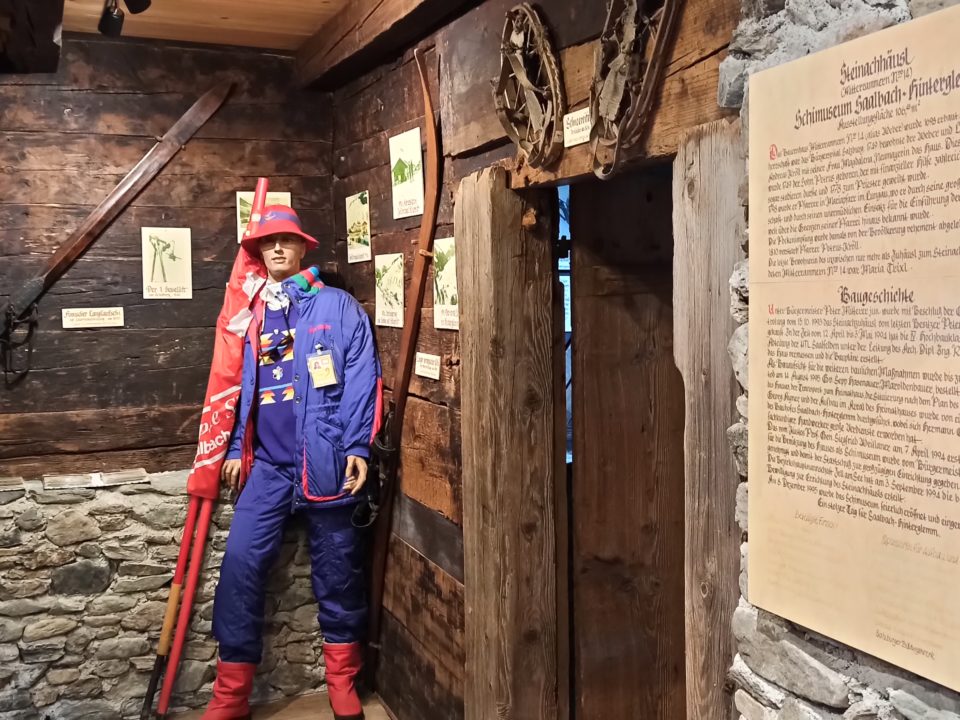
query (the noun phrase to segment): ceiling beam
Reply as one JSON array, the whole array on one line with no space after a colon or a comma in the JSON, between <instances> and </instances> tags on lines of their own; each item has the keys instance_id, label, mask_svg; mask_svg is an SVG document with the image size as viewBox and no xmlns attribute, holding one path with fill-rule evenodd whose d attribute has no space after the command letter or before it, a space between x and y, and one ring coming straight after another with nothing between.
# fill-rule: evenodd
<instances>
[{"instance_id":1,"label":"ceiling beam","mask_svg":"<svg viewBox=\"0 0 960 720\"><path fill-rule=\"evenodd\" d=\"M0 0L0 73L55 72L59 62L64 0Z\"/></svg>"},{"instance_id":2,"label":"ceiling beam","mask_svg":"<svg viewBox=\"0 0 960 720\"><path fill-rule=\"evenodd\" d=\"M296 56L295 76L298 85L325 88L333 87L355 75L370 69L387 56L425 37L445 21L471 7L479 4L478 0L354 0L347 4L300 47Z\"/></svg>"}]
</instances>

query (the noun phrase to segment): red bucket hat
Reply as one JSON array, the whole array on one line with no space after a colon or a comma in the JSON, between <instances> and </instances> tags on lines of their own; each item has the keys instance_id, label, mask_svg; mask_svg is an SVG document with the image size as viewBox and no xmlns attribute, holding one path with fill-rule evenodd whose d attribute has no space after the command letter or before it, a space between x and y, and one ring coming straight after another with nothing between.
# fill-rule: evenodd
<instances>
[{"instance_id":1,"label":"red bucket hat","mask_svg":"<svg viewBox=\"0 0 960 720\"><path fill-rule=\"evenodd\" d=\"M249 235L242 238L242 246L255 255L259 253L259 239L273 234L291 234L299 236L305 241L307 250L315 250L319 245L319 241L303 232L300 220L296 212L290 207L283 205L271 205L264 208L260 222L256 230Z\"/></svg>"}]
</instances>

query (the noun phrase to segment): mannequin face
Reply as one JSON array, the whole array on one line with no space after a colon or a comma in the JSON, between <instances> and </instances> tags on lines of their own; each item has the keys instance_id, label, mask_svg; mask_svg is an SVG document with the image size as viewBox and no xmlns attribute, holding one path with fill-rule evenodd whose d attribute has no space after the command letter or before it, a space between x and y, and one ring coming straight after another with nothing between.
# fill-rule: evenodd
<instances>
[{"instance_id":1,"label":"mannequin face","mask_svg":"<svg viewBox=\"0 0 960 720\"><path fill-rule=\"evenodd\" d=\"M306 248L305 240L296 235L282 233L267 236L259 240L259 247L268 273L272 281L280 281L292 276L300 270L300 264L305 254Z\"/></svg>"}]
</instances>

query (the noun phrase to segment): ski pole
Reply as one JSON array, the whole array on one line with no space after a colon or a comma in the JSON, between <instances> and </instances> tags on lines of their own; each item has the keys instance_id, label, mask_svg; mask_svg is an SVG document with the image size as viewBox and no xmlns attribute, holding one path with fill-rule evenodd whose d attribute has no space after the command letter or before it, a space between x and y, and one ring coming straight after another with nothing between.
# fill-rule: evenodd
<instances>
[{"instance_id":1,"label":"ski pole","mask_svg":"<svg viewBox=\"0 0 960 720\"><path fill-rule=\"evenodd\" d=\"M152 706L158 683L163 674L166 664L184 577L190 552L197 517L200 505L200 497L190 496L187 517L185 523L175 572L170 589L155 662L141 710L140 720L150 720Z\"/></svg>"},{"instance_id":2,"label":"ski pole","mask_svg":"<svg viewBox=\"0 0 960 720\"><path fill-rule=\"evenodd\" d=\"M157 717L162 719L166 717L186 634L189 628L191 612L199 575L203 560L204 551L212 512L215 500L202 498L197 525L196 538L192 545L187 581L183 593L183 599L177 620L174 639L167 664L167 670L164 677L157 709Z\"/></svg>"}]
</instances>

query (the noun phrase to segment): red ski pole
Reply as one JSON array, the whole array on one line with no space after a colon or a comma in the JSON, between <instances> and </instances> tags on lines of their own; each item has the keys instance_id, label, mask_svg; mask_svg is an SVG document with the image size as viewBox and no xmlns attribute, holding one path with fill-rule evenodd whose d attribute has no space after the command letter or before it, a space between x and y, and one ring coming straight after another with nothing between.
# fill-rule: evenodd
<instances>
[{"instance_id":1,"label":"red ski pole","mask_svg":"<svg viewBox=\"0 0 960 720\"><path fill-rule=\"evenodd\" d=\"M191 495L176 567L168 599L155 662L140 714L140 720L150 720L153 701L159 681L165 669L183 582L194 534L201 498Z\"/></svg>"},{"instance_id":2,"label":"red ski pole","mask_svg":"<svg viewBox=\"0 0 960 720\"><path fill-rule=\"evenodd\" d=\"M262 278L266 273L262 261L241 248L235 261L222 308L217 321L217 334L206 398L201 417L198 450L187 484L190 502L174 578L165 614L157 656L141 712L141 720L148 720L158 682L163 678L157 715L164 718L167 712L189 623L198 579L202 563L213 506L220 493L220 471L233 425L234 412L240 389L243 335L244 321L249 322L252 297L245 285L252 272ZM269 181L261 177L257 183L246 235L260 223ZM182 586L184 576L188 573L186 587ZM182 604L177 612L182 588Z\"/></svg>"},{"instance_id":3,"label":"red ski pole","mask_svg":"<svg viewBox=\"0 0 960 720\"><path fill-rule=\"evenodd\" d=\"M189 628L191 612L205 547L214 501L202 497L197 525L196 538L192 545L189 567L189 573L183 594L183 600L177 620L175 637L169 654L168 669L164 677L157 709L157 718L166 717L186 634Z\"/></svg>"}]
</instances>

